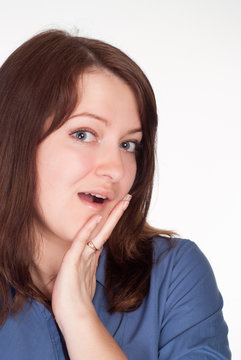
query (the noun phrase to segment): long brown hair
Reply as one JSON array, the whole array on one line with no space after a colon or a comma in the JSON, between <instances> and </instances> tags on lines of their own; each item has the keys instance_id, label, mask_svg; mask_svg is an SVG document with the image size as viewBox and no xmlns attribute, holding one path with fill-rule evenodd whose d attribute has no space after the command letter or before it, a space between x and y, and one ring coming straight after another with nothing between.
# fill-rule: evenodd
<instances>
[{"instance_id":1,"label":"long brown hair","mask_svg":"<svg viewBox=\"0 0 241 360\"><path fill-rule=\"evenodd\" d=\"M30 274L34 253L37 248L34 240L33 223L36 214L34 201L36 188L36 150L42 140L66 121L74 109L78 99L77 83L78 77L91 67L107 69L124 80L132 89L137 102L144 136L137 157L137 173L131 192L133 198L128 209L115 228L107 245L106 285L110 311L131 311L140 305L148 291L152 262L152 237L160 232L147 224L145 220L150 203L153 182L157 118L155 98L150 83L138 65L120 50L101 41L73 36L60 30L51 30L37 35L20 46L6 61L0 69L0 268L1 325L8 313L20 310L28 297L44 302L47 298L35 287ZM51 115L53 119L50 128L44 134L44 124ZM11 304L9 295L12 288L16 292Z\"/></svg>"}]
</instances>

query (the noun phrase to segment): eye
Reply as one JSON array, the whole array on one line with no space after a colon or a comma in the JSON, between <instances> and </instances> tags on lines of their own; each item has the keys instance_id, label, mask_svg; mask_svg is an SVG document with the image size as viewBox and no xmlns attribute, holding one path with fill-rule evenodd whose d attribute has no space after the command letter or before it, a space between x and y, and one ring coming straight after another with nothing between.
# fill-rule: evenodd
<instances>
[{"instance_id":1,"label":"eye","mask_svg":"<svg viewBox=\"0 0 241 360\"><path fill-rule=\"evenodd\" d=\"M90 142L95 141L96 135L92 132L88 130L81 129L71 133L71 135L75 137L78 140L82 142Z\"/></svg>"},{"instance_id":2,"label":"eye","mask_svg":"<svg viewBox=\"0 0 241 360\"><path fill-rule=\"evenodd\" d=\"M121 148L128 152L134 153L136 151L138 144L136 141L124 141L126 142L122 142L120 145Z\"/></svg>"}]
</instances>

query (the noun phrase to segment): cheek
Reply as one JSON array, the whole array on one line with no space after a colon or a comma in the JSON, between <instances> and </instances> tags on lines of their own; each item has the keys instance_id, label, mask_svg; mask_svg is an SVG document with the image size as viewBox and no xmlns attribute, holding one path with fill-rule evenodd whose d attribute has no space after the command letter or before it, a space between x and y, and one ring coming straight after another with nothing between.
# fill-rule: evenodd
<instances>
[{"instance_id":1,"label":"cheek","mask_svg":"<svg viewBox=\"0 0 241 360\"><path fill-rule=\"evenodd\" d=\"M44 225L44 229L51 232L52 234L56 234L60 237L62 236L69 240L73 238L81 223L79 202L76 197L81 185L85 182L94 165L94 158L86 154L83 156L78 153L71 151L63 151L59 150L58 154L49 153L47 157L43 156L39 156L37 160L37 182L36 205L37 211Z\"/></svg>"},{"instance_id":2,"label":"cheek","mask_svg":"<svg viewBox=\"0 0 241 360\"><path fill-rule=\"evenodd\" d=\"M46 207L47 205L52 207L55 203L61 205L66 196L75 195L78 190L79 183L92 169L94 165L94 158L87 154L83 155L72 151L68 152L63 151L62 153L58 151L58 154L39 157L37 168L38 178L37 187L38 201L42 209Z\"/></svg>"},{"instance_id":3,"label":"cheek","mask_svg":"<svg viewBox=\"0 0 241 360\"><path fill-rule=\"evenodd\" d=\"M84 155L84 154L81 155L75 152L68 153L59 153L54 156L49 156L42 161L39 161L38 166L38 176L41 183L45 182L54 186L60 183L65 183L71 184L85 176L93 167L94 163L94 159L87 155L89 154Z\"/></svg>"},{"instance_id":4,"label":"cheek","mask_svg":"<svg viewBox=\"0 0 241 360\"><path fill-rule=\"evenodd\" d=\"M126 166L125 171L126 175L126 179L125 184L126 182L127 193L130 190L134 182L136 174L137 168L136 161L132 160L134 161L129 162Z\"/></svg>"}]
</instances>

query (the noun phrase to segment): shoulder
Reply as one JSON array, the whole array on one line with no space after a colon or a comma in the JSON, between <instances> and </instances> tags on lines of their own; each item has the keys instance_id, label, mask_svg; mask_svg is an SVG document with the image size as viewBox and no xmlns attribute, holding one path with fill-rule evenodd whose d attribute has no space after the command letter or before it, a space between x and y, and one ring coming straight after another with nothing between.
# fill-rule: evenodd
<instances>
[{"instance_id":1,"label":"shoulder","mask_svg":"<svg viewBox=\"0 0 241 360\"><path fill-rule=\"evenodd\" d=\"M206 257L195 243L189 240L172 238L170 240L160 237L153 238L154 260L150 290L151 296L155 298L158 304L158 310L160 322L161 335L159 344L161 358L171 358L171 352L175 343L176 349L180 345L184 352L190 351L183 345L186 344L190 349L193 345L193 350L192 355L198 358L203 358L204 354L211 354L214 350L216 355L215 359L222 359L221 354L225 355L225 359L230 359L230 352L228 347L227 334L228 330L222 314L223 299L218 289L215 277L210 264Z\"/></svg>"},{"instance_id":2,"label":"shoulder","mask_svg":"<svg viewBox=\"0 0 241 360\"><path fill-rule=\"evenodd\" d=\"M158 236L153 238L153 258L154 266L161 266L162 262L169 264L171 270L176 272L184 268L187 269L191 269L198 268L200 272L201 270L208 271L212 271L211 267L206 257L197 245L197 244L190 240L173 237L168 237Z\"/></svg>"},{"instance_id":3,"label":"shoulder","mask_svg":"<svg viewBox=\"0 0 241 360\"><path fill-rule=\"evenodd\" d=\"M153 246L154 258L157 259L160 255L161 257L168 252L171 257L175 254L182 253L183 251L186 253L190 251L196 251L200 254L201 252L199 248L196 243L188 239L181 238L175 237L177 236L159 235L161 236L156 236L152 239L153 241Z\"/></svg>"},{"instance_id":4,"label":"shoulder","mask_svg":"<svg viewBox=\"0 0 241 360\"><path fill-rule=\"evenodd\" d=\"M188 300L190 305L200 303L199 312L206 311L208 306L210 312L215 311L222 306L222 298L219 292L211 265L204 254L194 242L189 240L176 238L167 239L162 237L155 237L153 240L153 259L154 259L152 275L152 286L154 283L156 288L161 287L164 291L167 302L166 305L170 310L180 300L179 304Z\"/></svg>"},{"instance_id":5,"label":"shoulder","mask_svg":"<svg viewBox=\"0 0 241 360\"><path fill-rule=\"evenodd\" d=\"M153 264L149 291L142 305L135 311L126 315L125 337L127 345L127 354L132 355L138 353L137 359L175 359L179 358L186 359L230 359L227 337L227 327L222 315L222 298L218 290L212 269L205 256L195 243L189 240L158 236L153 239ZM130 345L129 338L133 339Z\"/></svg>"}]
</instances>

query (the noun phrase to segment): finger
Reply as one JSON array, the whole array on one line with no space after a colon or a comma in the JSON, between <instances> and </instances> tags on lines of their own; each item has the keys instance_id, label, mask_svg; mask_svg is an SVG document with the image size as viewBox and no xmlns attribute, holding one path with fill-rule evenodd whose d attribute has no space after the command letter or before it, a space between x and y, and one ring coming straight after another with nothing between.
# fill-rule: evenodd
<instances>
[{"instance_id":1,"label":"finger","mask_svg":"<svg viewBox=\"0 0 241 360\"><path fill-rule=\"evenodd\" d=\"M80 230L75 237L71 246L68 252L68 255L73 258L71 259L74 261L78 261L79 257L82 253L86 246L87 241L90 237L92 233L101 220L103 216L97 215L95 216L91 217ZM91 249L90 249L90 250L94 251Z\"/></svg>"},{"instance_id":2,"label":"finger","mask_svg":"<svg viewBox=\"0 0 241 360\"><path fill-rule=\"evenodd\" d=\"M114 228L123 214L124 212L127 208L131 199L131 195L128 194L128 195L115 206L109 215L104 225L97 236L93 239L93 242L96 247L96 248L101 249L104 244L111 234Z\"/></svg>"}]
</instances>

